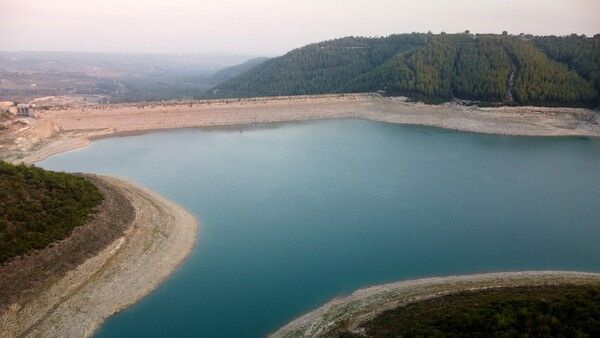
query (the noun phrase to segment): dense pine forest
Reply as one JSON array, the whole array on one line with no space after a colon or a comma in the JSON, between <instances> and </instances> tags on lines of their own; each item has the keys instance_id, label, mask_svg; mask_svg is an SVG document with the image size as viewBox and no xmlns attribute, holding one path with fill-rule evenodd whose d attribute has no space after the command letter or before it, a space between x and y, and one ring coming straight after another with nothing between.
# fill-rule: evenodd
<instances>
[{"instance_id":1,"label":"dense pine forest","mask_svg":"<svg viewBox=\"0 0 600 338\"><path fill-rule=\"evenodd\" d=\"M13 165L0 160L0 264L14 257L28 252L35 249L40 249L52 242L67 237L75 227L84 224L94 207L100 204L103 199L102 195L95 185L83 177L70 174L49 171L32 166L20 165Z\"/></svg>"},{"instance_id":2,"label":"dense pine forest","mask_svg":"<svg viewBox=\"0 0 600 338\"><path fill-rule=\"evenodd\" d=\"M549 105L598 107L600 84L600 35L589 37L575 35L560 37L549 36L476 34L465 33L458 34L426 34L418 33L394 35L378 38L349 37L308 45L262 63L243 74L220 84L211 91L210 97L243 97L353 92L380 92L387 95L399 95L434 103L458 99L490 104Z\"/></svg>"}]
</instances>

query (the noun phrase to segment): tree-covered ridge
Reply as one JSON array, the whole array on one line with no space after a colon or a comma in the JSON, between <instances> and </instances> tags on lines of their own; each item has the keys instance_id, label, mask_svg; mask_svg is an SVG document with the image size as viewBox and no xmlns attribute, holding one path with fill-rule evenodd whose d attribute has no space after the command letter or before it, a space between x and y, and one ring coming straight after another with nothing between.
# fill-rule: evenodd
<instances>
[{"instance_id":1,"label":"tree-covered ridge","mask_svg":"<svg viewBox=\"0 0 600 338\"><path fill-rule=\"evenodd\" d=\"M488 38L473 39L463 44L458 49L455 61L452 87L454 95L458 97L471 100L500 101L504 99L507 94L509 80L512 70L512 65L510 59L504 49L492 40Z\"/></svg>"},{"instance_id":2,"label":"tree-covered ridge","mask_svg":"<svg viewBox=\"0 0 600 338\"><path fill-rule=\"evenodd\" d=\"M557 37L553 36L539 37L532 39L533 44L547 55L553 60L564 64L575 71L584 78L592 83L597 91L600 91L600 35L597 35L590 39L583 36L573 35L566 37Z\"/></svg>"},{"instance_id":3,"label":"tree-covered ridge","mask_svg":"<svg viewBox=\"0 0 600 338\"><path fill-rule=\"evenodd\" d=\"M103 199L102 195L94 184L82 177L69 174L49 171L34 166L14 165L0 161L0 265L11 258L28 252L34 249L40 249L52 242L67 237L76 226L83 225L95 206L99 205Z\"/></svg>"},{"instance_id":4,"label":"tree-covered ridge","mask_svg":"<svg viewBox=\"0 0 600 338\"><path fill-rule=\"evenodd\" d=\"M536 48L533 44L520 41L509 41L508 46L516 61L518 69L515 80L514 87L515 99L522 104L556 104L567 105L572 104L593 105L598 99L598 93L590 82L581 77L575 70L571 70L565 65L551 60L540 50Z\"/></svg>"},{"instance_id":5,"label":"tree-covered ridge","mask_svg":"<svg viewBox=\"0 0 600 338\"><path fill-rule=\"evenodd\" d=\"M451 95L453 75L453 65L456 54L456 46L448 41L432 39L429 37L428 43L413 51L397 53L391 60L356 81L355 91L366 91L383 90L390 94L401 94L434 99L446 97Z\"/></svg>"},{"instance_id":6,"label":"tree-covered ridge","mask_svg":"<svg viewBox=\"0 0 600 338\"><path fill-rule=\"evenodd\" d=\"M216 87L214 93L217 97L294 95L343 92L349 90L355 78L367 72L391 57L400 50L408 50L416 48L426 43L426 37L421 34L412 35L392 36L384 38L345 38L308 45L304 47L290 51L285 56L271 59L236 78L230 80Z\"/></svg>"},{"instance_id":7,"label":"tree-covered ridge","mask_svg":"<svg viewBox=\"0 0 600 338\"><path fill-rule=\"evenodd\" d=\"M532 37L528 36L455 34L427 34L413 33L396 35L383 38L360 38L350 37L308 45L266 62L235 78L218 85L212 93L217 97L272 96L349 92L370 92L383 91L390 95L404 95L430 102L443 102L454 98L493 103L551 105L596 106L598 102L600 67L599 53L600 37L588 38L576 36L564 37Z\"/></svg>"}]
</instances>

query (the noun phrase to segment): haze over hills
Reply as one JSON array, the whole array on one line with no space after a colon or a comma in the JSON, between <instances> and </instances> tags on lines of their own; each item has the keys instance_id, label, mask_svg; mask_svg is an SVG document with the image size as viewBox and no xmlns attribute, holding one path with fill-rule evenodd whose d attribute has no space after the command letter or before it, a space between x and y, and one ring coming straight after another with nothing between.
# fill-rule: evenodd
<instances>
[{"instance_id":1,"label":"haze over hills","mask_svg":"<svg viewBox=\"0 0 600 338\"><path fill-rule=\"evenodd\" d=\"M400 34L377 38L349 37L312 44L291 51L283 56L271 59L234 78L217 85L212 92L214 97L243 97L381 91L389 95L403 95L429 102L444 102L455 98L495 104L542 105L557 105L594 107L598 105L600 86L600 34L591 38L575 35L560 37L551 36L474 34L465 33L461 34Z\"/></svg>"},{"instance_id":2,"label":"haze over hills","mask_svg":"<svg viewBox=\"0 0 600 338\"><path fill-rule=\"evenodd\" d=\"M228 80L238 76L263 63L269 59L268 57L256 57L258 58L253 58L241 64L225 68L218 71L210 78L216 82L220 82Z\"/></svg>"},{"instance_id":3,"label":"haze over hills","mask_svg":"<svg viewBox=\"0 0 600 338\"><path fill-rule=\"evenodd\" d=\"M190 99L201 95L208 89L231 76L238 75L246 69L228 72L226 76L219 76L220 80L212 79L216 72L247 61L251 56L210 54L194 55L130 54L110 53L44 52L0 52L0 100L12 100L27 102L33 99L46 96L66 96L88 102L117 102L150 101L174 99Z\"/></svg>"},{"instance_id":4,"label":"haze over hills","mask_svg":"<svg viewBox=\"0 0 600 338\"><path fill-rule=\"evenodd\" d=\"M399 34L376 38L348 37L311 44L291 51L282 56L273 58L229 55L182 55L83 53L61 52L0 52L0 99L27 102L41 97L52 96L66 97L65 103L124 102L153 101L178 99L247 97L358 92L379 92L385 95L400 95L431 103L440 103L455 99L493 105L530 105L598 107L600 87L600 35L589 37L574 35L559 37L554 36L465 34Z\"/></svg>"}]
</instances>

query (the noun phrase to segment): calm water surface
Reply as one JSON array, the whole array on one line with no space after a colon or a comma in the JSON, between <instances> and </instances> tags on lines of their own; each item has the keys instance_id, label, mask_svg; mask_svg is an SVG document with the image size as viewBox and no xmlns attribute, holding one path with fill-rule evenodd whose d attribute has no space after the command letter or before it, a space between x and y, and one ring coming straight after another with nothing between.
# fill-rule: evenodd
<instances>
[{"instance_id":1,"label":"calm water surface","mask_svg":"<svg viewBox=\"0 0 600 338\"><path fill-rule=\"evenodd\" d=\"M493 136L352 120L342 120L232 129L180 130L100 140L85 148L58 155L39 163L44 168L112 174L127 177L153 189L187 208L201 219L198 242L192 255L166 283L139 303L109 320L98 333L99 337L194 336L201 337L257 337L267 334L290 320L332 298L372 284L426 276L527 269L559 269L600 271L600 140L587 138L537 138Z\"/></svg>"}]
</instances>

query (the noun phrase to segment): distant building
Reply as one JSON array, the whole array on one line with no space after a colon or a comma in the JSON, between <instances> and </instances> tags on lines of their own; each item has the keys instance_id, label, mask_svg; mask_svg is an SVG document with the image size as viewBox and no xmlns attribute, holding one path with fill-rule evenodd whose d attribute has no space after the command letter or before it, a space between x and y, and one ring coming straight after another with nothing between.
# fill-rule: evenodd
<instances>
[{"instance_id":1,"label":"distant building","mask_svg":"<svg viewBox=\"0 0 600 338\"><path fill-rule=\"evenodd\" d=\"M34 105L28 104L18 104L17 107L17 116L25 117L29 117L33 118L37 117L37 114L34 109Z\"/></svg>"},{"instance_id":2,"label":"distant building","mask_svg":"<svg viewBox=\"0 0 600 338\"><path fill-rule=\"evenodd\" d=\"M35 105L31 104L16 104L10 101L4 101L0 103L0 114L9 114L14 116L23 117L36 118L37 114L35 110Z\"/></svg>"}]
</instances>

